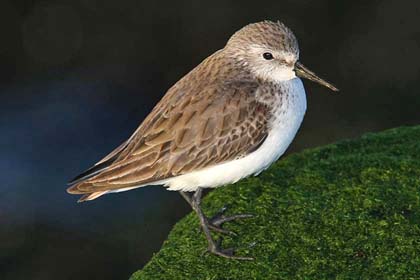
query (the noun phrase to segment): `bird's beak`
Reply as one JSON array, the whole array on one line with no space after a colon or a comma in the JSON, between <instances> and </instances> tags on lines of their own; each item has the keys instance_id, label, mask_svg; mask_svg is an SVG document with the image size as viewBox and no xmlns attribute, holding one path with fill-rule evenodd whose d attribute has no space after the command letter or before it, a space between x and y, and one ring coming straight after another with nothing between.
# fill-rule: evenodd
<instances>
[{"instance_id":1,"label":"bird's beak","mask_svg":"<svg viewBox=\"0 0 420 280\"><path fill-rule=\"evenodd\" d=\"M340 90L330 83L324 80L319 77L313 72L307 68L299 62L296 62L295 65L295 72L298 77L305 78L315 82L328 88L336 92Z\"/></svg>"}]
</instances>

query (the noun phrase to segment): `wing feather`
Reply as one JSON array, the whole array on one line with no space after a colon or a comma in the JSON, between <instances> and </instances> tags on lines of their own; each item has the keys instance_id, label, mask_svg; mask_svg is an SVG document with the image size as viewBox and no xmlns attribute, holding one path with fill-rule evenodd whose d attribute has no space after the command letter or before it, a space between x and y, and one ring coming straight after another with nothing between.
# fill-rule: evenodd
<instances>
[{"instance_id":1,"label":"wing feather","mask_svg":"<svg viewBox=\"0 0 420 280\"><path fill-rule=\"evenodd\" d=\"M110 191L148 184L243 157L252 152L261 145L267 135L268 123L271 113L267 105L258 101L256 92L262 87L258 82L239 80L232 80L228 83L209 78L208 82L200 87L193 87L194 83L190 83L188 79L184 78L170 89L132 136L119 151L104 158L99 165L112 160L110 164L91 176L80 178L68 189L68 193L81 194Z\"/></svg>"}]
</instances>

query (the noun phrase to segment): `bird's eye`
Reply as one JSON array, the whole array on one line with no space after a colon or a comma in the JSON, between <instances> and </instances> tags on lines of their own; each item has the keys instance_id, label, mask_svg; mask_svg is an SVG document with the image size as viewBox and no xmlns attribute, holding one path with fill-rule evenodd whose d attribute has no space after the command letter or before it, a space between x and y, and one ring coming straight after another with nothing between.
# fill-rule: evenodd
<instances>
[{"instance_id":1,"label":"bird's eye","mask_svg":"<svg viewBox=\"0 0 420 280\"><path fill-rule=\"evenodd\" d=\"M269 60L273 59L273 55L271 53L267 52L263 54L263 58L267 60Z\"/></svg>"}]
</instances>

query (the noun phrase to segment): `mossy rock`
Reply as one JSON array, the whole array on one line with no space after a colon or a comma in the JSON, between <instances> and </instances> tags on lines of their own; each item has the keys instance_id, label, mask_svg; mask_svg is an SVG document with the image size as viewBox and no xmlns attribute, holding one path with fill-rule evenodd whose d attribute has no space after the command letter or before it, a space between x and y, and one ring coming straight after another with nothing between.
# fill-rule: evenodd
<instances>
[{"instance_id":1,"label":"mossy rock","mask_svg":"<svg viewBox=\"0 0 420 280\"><path fill-rule=\"evenodd\" d=\"M192 212L175 225L163 247L143 269L132 275L131 280L144 279L381 279L420 279L420 202L419 198L420 182L420 126L398 128L375 134L368 134L356 140L349 140L291 155L279 161L259 176L244 180L236 184L211 191L203 201L203 208L209 216L225 205L229 206L228 213L254 213L257 217L239 222L226 224L225 228L235 231L239 236L223 239L223 248L235 247L238 255L255 257L256 261L244 261L230 260L203 253L207 245L204 235L198 230L199 222Z\"/></svg>"}]
</instances>

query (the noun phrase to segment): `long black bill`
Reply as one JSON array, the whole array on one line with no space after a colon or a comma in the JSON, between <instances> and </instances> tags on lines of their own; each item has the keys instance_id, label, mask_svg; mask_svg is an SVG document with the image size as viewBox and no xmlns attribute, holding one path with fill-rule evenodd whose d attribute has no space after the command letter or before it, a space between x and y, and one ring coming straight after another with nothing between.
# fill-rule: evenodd
<instances>
[{"instance_id":1,"label":"long black bill","mask_svg":"<svg viewBox=\"0 0 420 280\"><path fill-rule=\"evenodd\" d=\"M324 80L319 77L313 72L307 68L302 64L300 62L296 62L295 65L295 72L298 77L305 78L324 86L336 92L340 90L330 83Z\"/></svg>"}]
</instances>

